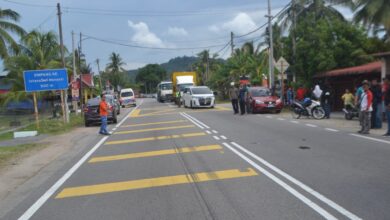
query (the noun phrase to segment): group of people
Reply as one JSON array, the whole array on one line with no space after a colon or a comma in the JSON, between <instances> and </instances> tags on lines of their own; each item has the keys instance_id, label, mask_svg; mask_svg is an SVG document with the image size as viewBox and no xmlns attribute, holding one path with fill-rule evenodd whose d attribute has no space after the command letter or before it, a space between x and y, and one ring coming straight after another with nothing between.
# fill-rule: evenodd
<instances>
[{"instance_id":1,"label":"group of people","mask_svg":"<svg viewBox=\"0 0 390 220\"><path fill-rule=\"evenodd\" d=\"M231 84L231 88L229 90L229 96L232 103L234 114L239 114L244 115L246 112L246 102L248 93L248 89L246 84L241 84L239 87L232 82Z\"/></svg>"}]
</instances>

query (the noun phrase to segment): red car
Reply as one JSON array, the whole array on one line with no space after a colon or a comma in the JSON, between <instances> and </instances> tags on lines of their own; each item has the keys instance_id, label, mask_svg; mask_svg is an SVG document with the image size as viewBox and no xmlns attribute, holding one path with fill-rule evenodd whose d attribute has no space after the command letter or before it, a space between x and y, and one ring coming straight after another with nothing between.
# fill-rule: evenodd
<instances>
[{"instance_id":1,"label":"red car","mask_svg":"<svg viewBox=\"0 0 390 220\"><path fill-rule=\"evenodd\" d=\"M277 96L273 96L268 88L264 87L252 87L248 89L248 100L247 105L248 113L267 112L273 112L280 113L283 107L283 103L281 99Z\"/></svg>"}]
</instances>

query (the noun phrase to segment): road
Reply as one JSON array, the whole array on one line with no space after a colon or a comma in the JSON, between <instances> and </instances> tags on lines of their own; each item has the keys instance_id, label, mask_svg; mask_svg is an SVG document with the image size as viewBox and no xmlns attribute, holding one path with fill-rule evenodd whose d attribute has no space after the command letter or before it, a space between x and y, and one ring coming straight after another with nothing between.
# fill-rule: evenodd
<instances>
[{"instance_id":1,"label":"road","mask_svg":"<svg viewBox=\"0 0 390 220\"><path fill-rule=\"evenodd\" d=\"M114 134L108 137L97 136L94 146L76 156L73 164L68 164L58 171L57 178L40 187L5 217L5 219L54 219L58 220L81 219L264 219L389 219L390 213L390 142L385 139L369 138L342 131L280 118L276 115L234 115L227 105L220 105L213 109L179 109L169 104L159 103L151 99L139 100L139 106L135 109L114 128Z\"/></svg>"}]
</instances>

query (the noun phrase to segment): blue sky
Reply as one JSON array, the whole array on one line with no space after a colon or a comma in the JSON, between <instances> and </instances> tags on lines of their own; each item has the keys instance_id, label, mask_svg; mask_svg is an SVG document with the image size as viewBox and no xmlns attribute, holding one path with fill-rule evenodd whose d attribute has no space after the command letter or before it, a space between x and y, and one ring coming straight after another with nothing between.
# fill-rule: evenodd
<instances>
[{"instance_id":1,"label":"blue sky","mask_svg":"<svg viewBox=\"0 0 390 220\"><path fill-rule=\"evenodd\" d=\"M230 30L238 35L247 33L266 22L267 0L199 0L195 1L169 0L162 1L140 0L127 1L123 0L96 0L92 1L80 0L37 0L33 1L25 0L0 0L2 8L10 8L20 13L22 18L19 24L28 31L36 28L46 31L51 30L58 31L58 23L55 9L56 3L60 2L63 9L63 25L64 41L67 48L71 49L72 44L71 37L71 31L106 40L146 47L170 48L167 50L157 50L133 48L104 43L91 39L83 40L83 51L96 73L97 67L94 61L98 58L101 60L101 68L105 67L110 53L115 51L121 55L128 69L135 69L149 63L163 63L176 56L195 55L203 49L189 49L183 50L174 48L188 48L205 47L226 44L230 39ZM289 2L288 0L271 0L274 15ZM250 38L260 37L264 30L261 30L247 37ZM223 46L210 47L211 53L220 50ZM24 4L40 5L38 7L33 7ZM76 35L76 42L78 42L79 35ZM225 57L229 54L227 47Z\"/></svg>"}]
</instances>

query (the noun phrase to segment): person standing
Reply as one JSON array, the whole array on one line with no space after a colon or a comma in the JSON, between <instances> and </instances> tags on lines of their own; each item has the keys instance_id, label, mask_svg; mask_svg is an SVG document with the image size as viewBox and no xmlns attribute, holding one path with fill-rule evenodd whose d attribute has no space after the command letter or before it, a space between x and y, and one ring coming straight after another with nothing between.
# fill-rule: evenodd
<instances>
[{"instance_id":1,"label":"person standing","mask_svg":"<svg viewBox=\"0 0 390 220\"><path fill-rule=\"evenodd\" d=\"M355 99L353 94L348 90L350 89L346 89L345 92L341 98L343 100L344 104L344 108L347 110L351 110L354 106L354 99Z\"/></svg>"},{"instance_id":2,"label":"person standing","mask_svg":"<svg viewBox=\"0 0 390 220\"><path fill-rule=\"evenodd\" d=\"M287 104L290 105L292 104L293 98L293 91L291 87L289 87L286 93L287 99Z\"/></svg>"},{"instance_id":3,"label":"person standing","mask_svg":"<svg viewBox=\"0 0 390 220\"><path fill-rule=\"evenodd\" d=\"M329 119L330 118L331 108L331 92L329 86L326 85L322 93L321 100L321 104L324 109L325 113L325 118Z\"/></svg>"},{"instance_id":4,"label":"person standing","mask_svg":"<svg viewBox=\"0 0 390 220\"><path fill-rule=\"evenodd\" d=\"M361 96L360 110L361 114L361 129L359 132L359 133L364 134L369 134L371 119L371 113L373 109L372 107L373 95L369 88L369 84L366 80L363 84L363 90L364 90Z\"/></svg>"},{"instance_id":5,"label":"person standing","mask_svg":"<svg viewBox=\"0 0 390 220\"><path fill-rule=\"evenodd\" d=\"M100 129L99 134L106 135L110 135L110 134L107 130L107 125L108 109L108 105L106 101L105 95L103 93L101 96L101 100L99 106L99 112L101 119L101 125Z\"/></svg>"},{"instance_id":6,"label":"person standing","mask_svg":"<svg viewBox=\"0 0 390 220\"><path fill-rule=\"evenodd\" d=\"M323 90L321 90L320 86L317 84L314 89L313 92L313 96L315 99L316 100L320 100L321 96L322 96Z\"/></svg>"},{"instance_id":7,"label":"person standing","mask_svg":"<svg viewBox=\"0 0 390 220\"><path fill-rule=\"evenodd\" d=\"M376 129L381 128L381 117L377 113L382 111L381 105L380 107L382 100L382 93L381 88L376 79L373 79L372 82L371 87L370 89L373 95L373 101L372 106L373 110L371 113L371 127L372 129Z\"/></svg>"},{"instance_id":8,"label":"person standing","mask_svg":"<svg viewBox=\"0 0 390 220\"><path fill-rule=\"evenodd\" d=\"M304 101L303 100L305 97L306 93L306 89L301 86L297 89L296 94L296 100L300 101Z\"/></svg>"},{"instance_id":9,"label":"person standing","mask_svg":"<svg viewBox=\"0 0 390 220\"><path fill-rule=\"evenodd\" d=\"M384 90L383 88L385 110L386 114L387 122L387 127L388 125L387 132L383 135L386 136L390 136L390 96L389 81L388 79L384 79L383 81L384 85L383 83Z\"/></svg>"},{"instance_id":10,"label":"person standing","mask_svg":"<svg viewBox=\"0 0 390 220\"><path fill-rule=\"evenodd\" d=\"M234 113L234 114L238 114L239 113L238 100L239 92L237 88L234 84L234 82L231 83L231 88L229 90L229 96L231 100L232 105Z\"/></svg>"},{"instance_id":11,"label":"person standing","mask_svg":"<svg viewBox=\"0 0 390 220\"><path fill-rule=\"evenodd\" d=\"M239 102L241 115L244 115L246 111L246 107L247 93L247 88L246 83L245 85L241 85L240 87L239 94Z\"/></svg>"}]
</instances>

